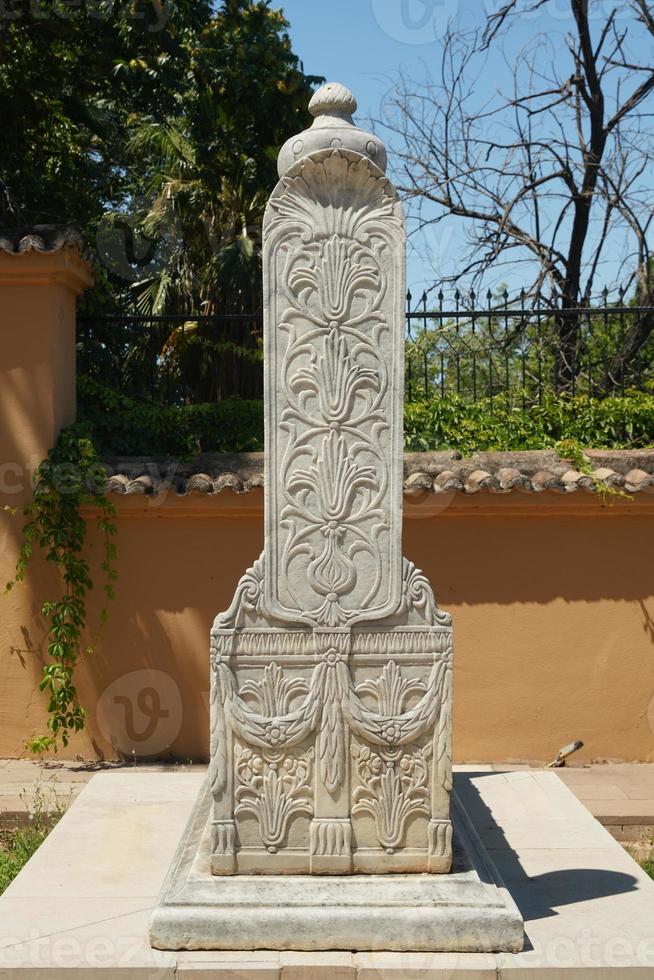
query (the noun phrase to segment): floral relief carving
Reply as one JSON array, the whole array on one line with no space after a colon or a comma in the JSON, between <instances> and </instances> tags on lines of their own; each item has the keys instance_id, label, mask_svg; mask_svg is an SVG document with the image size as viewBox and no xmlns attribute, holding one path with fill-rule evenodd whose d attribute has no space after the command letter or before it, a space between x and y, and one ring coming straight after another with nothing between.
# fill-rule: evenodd
<instances>
[{"instance_id":1,"label":"floral relief carving","mask_svg":"<svg viewBox=\"0 0 654 980\"><path fill-rule=\"evenodd\" d=\"M379 679L365 682L350 692L345 708L350 729L360 738L374 745L394 748L411 743L428 732L432 732L441 713L451 667L451 651L435 655L428 682L424 683L418 679L404 680L395 661L390 661L383 669ZM372 711L366 707L359 695L373 692L379 707L379 711ZM413 707L406 707L408 695L421 692L421 696Z\"/></svg>"},{"instance_id":2,"label":"floral relief carving","mask_svg":"<svg viewBox=\"0 0 654 980\"><path fill-rule=\"evenodd\" d=\"M393 751L433 732L437 722L448 709L444 702L449 690L450 652L435 655L428 682L413 678L404 678L395 661L389 661L376 680L365 681L355 688L342 654L335 647L328 649L314 669L308 684L301 678L286 678L282 669L274 663L265 668L263 680L245 682L239 691L232 671L224 662L216 665L217 684L224 693L224 717L235 733L247 744L265 750L286 750L298 745L317 729L318 735L316 747L322 780L331 792L344 783L347 729L372 745ZM212 782L217 791L226 784L228 759L224 752L215 751L212 763ZM370 710L360 696L373 695L378 710ZM419 698L414 706L406 706L413 697Z\"/></svg>"},{"instance_id":3,"label":"floral relief carving","mask_svg":"<svg viewBox=\"0 0 654 980\"><path fill-rule=\"evenodd\" d=\"M262 585L263 581L263 554L245 573L240 580L230 607L216 618L215 627L225 626L229 628L240 627L244 625L248 613L257 613L264 614ZM212 657L214 652L212 643Z\"/></svg>"},{"instance_id":4,"label":"floral relief carving","mask_svg":"<svg viewBox=\"0 0 654 980\"><path fill-rule=\"evenodd\" d=\"M374 818L377 835L381 846L391 855L403 842L407 820L414 814L430 815L429 764L432 746L429 744L413 753L404 753L400 750L376 753L365 746L359 749L356 757L358 774L361 784L354 789L352 815L367 813Z\"/></svg>"},{"instance_id":5,"label":"floral relief carving","mask_svg":"<svg viewBox=\"0 0 654 980\"><path fill-rule=\"evenodd\" d=\"M438 609L426 577L402 556L402 403L405 228L402 207L393 186L367 159L350 150L321 150L302 159L285 174L270 201L264 222L266 419L265 544L263 556L242 577L230 608L216 619L212 636L212 751L210 778L219 829L231 819L255 817L261 841L270 854L301 840L311 873L348 873L357 866L352 853L361 848L364 866L378 868L377 843L390 854L404 847L414 816L426 816L439 845L445 846L451 761L449 704L451 668L450 616ZM249 858L239 859L234 827L219 842L247 872ZM352 819L365 814L373 819L363 821L363 838L354 835ZM389 863L396 871L416 860L413 852ZM302 833L293 823L299 815L312 818Z\"/></svg>"},{"instance_id":6,"label":"floral relief carving","mask_svg":"<svg viewBox=\"0 0 654 980\"><path fill-rule=\"evenodd\" d=\"M275 460L272 508L280 519L274 526L267 582L276 616L319 626L340 626L395 610L400 600L400 556L392 530L399 526L401 485L391 475L391 461L397 453L401 433L396 423L389 365L400 371L403 348L395 317L404 299L395 288L404 273L389 277L389 257L397 253L394 244L403 233L402 212L390 183L353 154L328 152L305 160L298 174L283 180L280 192L271 199L266 224L271 272L282 288L272 296L272 316L278 326L269 355L279 424L271 434ZM337 176L342 176L339 199L330 203Z\"/></svg>"},{"instance_id":7,"label":"floral relief carving","mask_svg":"<svg viewBox=\"0 0 654 980\"><path fill-rule=\"evenodd\" d=\"M401 614L414 610L422 612L428 621L443 626L451 626L452 620L451 614L442 610L437 606L430 583L424 573L411 562L404 560L402 594L402 603L398 612Z\"/></svg>"},{"instance_id":8,"label":"floral relief carving","mask_svg":"<svg viewBox=\"0 0 654 980\"><path fill-rule=\"evenodd\" d=\"M256 816L262 841L269 853L275 853L285 843L291 818L297 814L312 815L311 764L312 748L299 757L291 756L283 757L282 753L269 752L259 755L244 747L237 758L236 767L237 786L235 793L236 805L234 811L236 815L250 813Z\"/></svg>"},{"instance_id":9,"label":"floral relief carving","mask_svg":"<svg viewBox=\"0 0 654 980\"><path fill-rule=\"evenodd\" d=\"M288 382L303 411L310 411L312 396L316 398L319 416L331 426L346 423L353 428L358 421L354 410L358 397L366 389L375 392L379 390L380 380L380 371L365 367L350 356L346 339L336 328L330 328L324 342L324 352L320 355L313 349L310 354L309 366L298 370ZM316 419L314 424L321 425Z\"/></svg>"},{"instance_id":10,"label":"floral relief carving","mask_svg":"<svg viewBox=\"0 0 654 980\"><path fill-rule=\"evenodd\" d=\"M226 695L226 713L234 731L245 742L263 749L290 748L303 742L315 727L319 714L319 705L303 678L287 678L280 666L273 662L266 667L261 681L247 680L238 691L234 676L226 665L219 665L218 669ZM301 699L295 708L296 699Z\"/></svg>"},{"instance_id":11,"label":"floral relief carving","mask_svg":"<svg viewBox=\"0 0 654 980\"><path fill-rule=\"evenodd\" d=\"M415 694L424 695L427 686L422 681L416 678L404 678L395 660L386 664L377 678L365 680L357 686L356 691L358 695L370 695L376 703L379 710L380 715L391 717L402 714L410 698ZM396 725L392 725L395 738L399 737L399 731ZM386 725L381 731L388 731L390 725ZM384 735L385 740L389 742L389 737Z\"/></svg>"},{"instance_id":12,"label":"floral relief carving","mask_svg":"<svg viewBox=\"0 0 654 980\"><path fill-rule=\"evenodd\" d=\"M343 238L335 234L328 235L325 239L315 241L290 253L286 271L286 295L294 308L298 308L310 316L315 323L322 324L332 321L345 322L368 314L373 311L383 290L383 280L377 256L373 250L356 241Z\"/></svg>"},{"instance_id":13,"label":"floral relief carving","mask_svg":"<svg viewBox=\"0 0 654 980\"><path fill-rule=\"evenodd\" d=\"M374 818L378 838L381 845L388 853L393 853L403 840L407 821L411 815L419 813L430 815L429 764L433 751L431 742L411 753L403 752L402 746L406 732L406 723L412 712L406 708L414 696L419 698L418 705L423 703L428 687L417 678L404 678L395 661L389 661L377 678L364 680L356 689L356 694L372 697L380 715L372 717L368 712L368 720L372 720L379 750L375 752L366 746L354 750L360 784L353 792L353 815L368 813Z\"/></svg>"}]
</instances>

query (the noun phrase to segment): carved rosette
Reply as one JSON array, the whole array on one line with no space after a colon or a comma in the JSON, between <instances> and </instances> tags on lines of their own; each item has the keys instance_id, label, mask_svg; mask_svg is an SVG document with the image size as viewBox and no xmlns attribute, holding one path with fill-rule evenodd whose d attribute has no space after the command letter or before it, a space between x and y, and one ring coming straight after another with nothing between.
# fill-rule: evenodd
<instances>
[{"instance_id":1,"label":"carved rosette","mask_svg":"<svg viewBox=\"0 0 654 980\"><path fill-rule=\"evenodd\" d=\"M230 608L216 619L212 633L212 733L210 778L213 795L212 868L215 873L338 873L448 870L451 857L449 798L451 786L451 618L438 609L426 577L401 554L403 406L404 216L394 188L371 159L383 159L372 136L364 140L349 117L354 99L339 85L314 99L317 128L305 142L322 147L290 164L271 198L264 222L266 437L265 549L260 559L243 575ZM325 144L330 128L339 135Z\"/></svg>"}]
</instances>

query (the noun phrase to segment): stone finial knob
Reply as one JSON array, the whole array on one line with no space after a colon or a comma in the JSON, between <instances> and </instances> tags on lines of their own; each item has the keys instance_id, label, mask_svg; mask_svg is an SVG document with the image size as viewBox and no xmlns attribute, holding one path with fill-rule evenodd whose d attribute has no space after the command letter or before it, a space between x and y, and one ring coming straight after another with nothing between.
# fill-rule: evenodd
<instances>
[{"instance_id":1,"label":"stone finial knob","mask_svg":"<svg viewBox=\"0 0 654 980\"><path fill-rule=\"evenodd\" d=\"M325 114L334 114L344 116L352 116L356 111L358 106L356 98L348 88L339 83L327 83L314 94L309 104L309 111L315 117Z\"/></svg>"},{"instance_id":2,"label":"stone finial knob","mask_svg":"<svg viewBox=\"0 0 654 980\"><path fill-rule=\"evenodd\" d=\"M278 172L282 178L293 165L305 157L322 150L353 151L367 157L384 173L387 163L387 154L382 140L375 135L365 132L354 123L352 116L357 109L357 101L349 89L340 83L330 82L319 89L313 96L309 104L309 110L314 119L310 128L288 140L281 149L278 160Z\"/></svg>"}]
</instances>

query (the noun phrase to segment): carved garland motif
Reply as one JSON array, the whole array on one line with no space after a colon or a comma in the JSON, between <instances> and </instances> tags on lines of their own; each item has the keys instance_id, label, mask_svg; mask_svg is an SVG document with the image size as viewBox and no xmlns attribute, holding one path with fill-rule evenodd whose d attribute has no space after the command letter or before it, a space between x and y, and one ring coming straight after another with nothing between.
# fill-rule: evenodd
<instances>
[{"instance_id":1,"label":"carved garland motif","mask_svg":"<svg viewBox=\"0 0 654 980\"><path fill-rule=\"evenodd\" d=\"M403 678L396 662L390 661L377 681L366 681L354 689L347 667L335 650L329 650L322 662L315 666L309 685L297 678L290 680L284 678L282 669L274 663L265 668L262 682L246 681L239 692L229 666L214 652L213 661L216 676L215 689L221 693L222 709L218 714L246 745L260 748L260 755L242 754L236 767L239 781L236 812L256 812L265 846L277 848L285 833L289 818L295 812L311 813L309 798L303 794L309 783L310 756L306 755L290 769L280 770L281 753L301 744L318 728L317 753L321 777L331 792L344 782L345 770L345 727L378 750L378 754L358 755L359 772L366 790L354 796L360 812L367 808L375 818L381 845L393 850L402 836L407 817L418 809L425 812L426 767L423 781L421 773L429 755L424 747L412 756L402 752L404 747L428 734L432 734L448 689L450 653L436 655L428 682ZM211 772L212 790L216 796L225 788L229 762L226 752L214 751ZM379 711L369 710L359 695L372 694L377 698ZM410 694L421 694L413 708L404 709ZM253 711L246 699L254 694L261 711ZM376 757L388 769L382 779L377 772ZM303 694L302 701L294 708L291 702ZM397 832L391 833L389 820Z\"/></svg>"}]
</instances>

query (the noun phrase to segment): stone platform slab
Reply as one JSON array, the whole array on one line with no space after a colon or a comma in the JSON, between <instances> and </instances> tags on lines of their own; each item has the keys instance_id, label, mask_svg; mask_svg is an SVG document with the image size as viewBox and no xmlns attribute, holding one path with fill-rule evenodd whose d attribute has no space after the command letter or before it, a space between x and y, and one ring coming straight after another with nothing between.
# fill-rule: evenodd
<instances>
[{"instance_id":1,"label":"stone platform slab","mask_svg":"<svg viewBox=\"0 0 654 980\"><path fill-rule=\"evenodd\" d=\"M435 952L518 952L524 946L524 925L522 917L485 850L457 796L453 793L452 818L454 833L453 867L449 874L307 875L271 876L239 875L219 877L211 874L211 792L207 783L198 799L166 881L149 930L153 946L162 950L293 950L302 951L349 950Z\"/></svg>"},{"instance_id":2,"label":"stone platform slab","mask_svg":"<svg viewBox=\"0 0 654 980\"><path fill-rule=\"evenodd\" d=\"M320 953L231 952L175 953L153 951L147 943L148 926L157 897L204 778L203 772L177 773L119 771L95 775L34 858L0 900L0 980L205 980L426 980L508 978L515 980L584 980L620 977L654 980L654 884L552 772L531 771L499 773L483 767L459 767L454 786L525 919L526 949L520 954Z\"/></svg>"}]
</instances>

